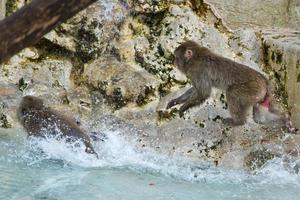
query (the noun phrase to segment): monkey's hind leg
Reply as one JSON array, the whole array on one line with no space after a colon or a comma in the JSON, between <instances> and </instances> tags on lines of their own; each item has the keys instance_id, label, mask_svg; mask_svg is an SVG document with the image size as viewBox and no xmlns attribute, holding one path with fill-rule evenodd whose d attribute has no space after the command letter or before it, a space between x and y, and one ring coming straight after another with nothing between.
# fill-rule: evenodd
<instances>
[{"instance_id":1,"label":"monkey's hind leg","mask_svg":"<svg viewBox=\"0 0 300 200\"><path fill-rule=\"evenodd\" d=\"M242 84L230 86L226 92L227 101L230 114L231 114L231 118L224 119L224 123L230 126L239 126L245 124L247 120L247 114L249 110L256 102L258 98L262 98L260 96L261 87L253 87L258 85L256 84L258 83L250 82Z\"/></svg>"}]
</instances>

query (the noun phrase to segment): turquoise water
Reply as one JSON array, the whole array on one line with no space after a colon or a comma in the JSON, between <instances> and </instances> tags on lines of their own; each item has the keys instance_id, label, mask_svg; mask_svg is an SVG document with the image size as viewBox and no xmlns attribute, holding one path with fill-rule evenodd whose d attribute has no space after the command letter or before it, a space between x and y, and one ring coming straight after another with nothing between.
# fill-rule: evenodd
<instances>
[{"instance_id":1,"label":"turquoise water","mask_svg":"<svg viewBox=\"0 0 300 200\"><path fill-rule=\"evenodd\" d=\"M27 139L22 132L17 134L0 130L0 199L23 200L81 200L86 199L121 200L161 200L197 200L238 199L288 200L299 199L300 193L300 176L284 170L280 160L275 160L256 173L250 174L242 171L221 169L210 167L202 163L193 163L180 158L162 156L149 151L139 152L129 145L124 138L113 132L107 132L108 138L106 142L95 143L96 148L102 158L98 160L93 157L84 153L84 148L78 144L66 144L62 141L59 142L50 138L46 140Z\"/></svg>"}]
</instances>

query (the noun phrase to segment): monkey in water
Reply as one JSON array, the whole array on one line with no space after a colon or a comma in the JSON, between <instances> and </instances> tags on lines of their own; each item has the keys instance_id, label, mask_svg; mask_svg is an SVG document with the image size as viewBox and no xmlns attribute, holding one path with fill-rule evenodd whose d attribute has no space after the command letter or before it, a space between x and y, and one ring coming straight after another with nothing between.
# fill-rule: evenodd
<instances>
[{"instance_id":1,"label":"monkey in water","mask_svg":"<svg viewBox=\"0 0 300 200\"><path fill-rule=\"evenodd\" d=\"M224 119L224 123L230 126L238 126L246 123L248 110L253 106L253 111L254 121L257 123L268 124L274 127L286 127L289 131L294 132L298 130L293 126L289 115L276 110L272 104L271 97L271 85L264 75L244 65L215 54L208 49L200 46L195 41L186 41L176 48L174 52L174 65L191 80L192 87L182 95L170 101L167 106L167 110L177 104L185 103L179 108L179 115L183 116L184 111L193 106L201 104L210 96L212 87L218 88L225 91L229 110L232 117Z\"/></svg>"},{"instance_id":2,"label":"monkey in water","mask_svg":"<svg viewBox=\"0 0 300 200\"><path fill-rule=\"evenodd\" d=\"M21 123L27 131L29 136L38 136L45 137L46 134L53 135L57 135L62 134L62 136L67 138L67 141L72 141L79 140L83 142L86 148L86 152L90 154L95 154L98 159L98 155L95 151L91 143L89 136L82 131L79 127L76 122L74 122L68 118L60 114L54 110L45 106L42 99L32 96L25 96L22 100L19 107L18 112L18 117Z\"/></svg>"}]
</instances>

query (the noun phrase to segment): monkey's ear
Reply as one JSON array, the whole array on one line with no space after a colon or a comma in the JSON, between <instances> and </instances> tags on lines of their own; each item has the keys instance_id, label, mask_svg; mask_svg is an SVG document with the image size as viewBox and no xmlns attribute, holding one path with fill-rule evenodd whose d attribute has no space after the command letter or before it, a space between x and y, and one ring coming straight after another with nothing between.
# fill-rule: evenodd
<instances>
[{"instance_id":1,"label":"monkey's ear","mask_svg":"<svg viewBox=\"0 0 300 200\"><path fill-rule=\"evenodd\" d=\"M192 58L193 54L193 51L191 49L187 49L185 52L184 57L188 59L188 60Z\"/></svg>"}]
</instances>

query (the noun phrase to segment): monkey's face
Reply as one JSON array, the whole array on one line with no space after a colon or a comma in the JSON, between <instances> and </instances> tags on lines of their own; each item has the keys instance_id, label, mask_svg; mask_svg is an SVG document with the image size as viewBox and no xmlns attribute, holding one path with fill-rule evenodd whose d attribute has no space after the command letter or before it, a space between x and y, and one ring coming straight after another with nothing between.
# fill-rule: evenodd
<instances>
[{"instance_id":1,"label":"monkey's face","mask_svg":"<svg viewBox=\"0 0 300 200\"><path fill-rule=\"evenodd\" d=\"M186 70L187 64L192 58L193 56L193 51L190 49L185 47L185 45L180 45L179 48L178 46L174 52L174 65L178 67L179 69L180 70L185 73L187 69Z\"/></svg>"},{"instance_id":2,"label":"monkey's face","mask_svg":"<svg viewBox=\"0 0 300 200\"><path fill-rule=\"evenodd\" d=\"M178 68L182 68L186 62L186 58L184 56L184 50L180 45L179 48L178 46L174 52L174 65L178 67Z\"/></svg>"}]
</instances>

